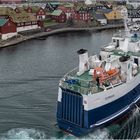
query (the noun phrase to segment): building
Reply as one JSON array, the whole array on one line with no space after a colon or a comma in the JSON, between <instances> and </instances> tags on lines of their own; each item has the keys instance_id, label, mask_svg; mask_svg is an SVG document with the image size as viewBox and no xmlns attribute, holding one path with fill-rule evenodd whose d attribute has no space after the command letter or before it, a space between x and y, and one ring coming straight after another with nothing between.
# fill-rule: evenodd
<instances>
[{"instance_id":1,"label":"building","mask_svg":"<svg viewBox=\"0 0 140 140\"><path fill-rule=\"evenodd\" d=\"M30 30L36 29L40 28L41 23L39 26L38 21L35 16L29 13L24 12L26 13L14 14L10 15L11 20L15 23L16 23L17 27L17 32L25 31Z\"/></svg>"},{"instance_id":2,"label":"building","mask_svg":"<svg viewBox=\"0 0 140 140\"><path fill-rule=\"evenodd\" d=\"M41 24L42 23L38 22L37 18L32 13L28 13L24 10L21 10L20 8L20 12L17 12L13 9L5 7L0 7L0 17L5 17L6 19L6 17L10 19L12 22L16 24L17 28L17 32L19 32L29 30L36 29L40 28Z\"/></svg>"},{"instance_id":3,"label":"building","mask_svg":"<svg viewBox=\"0 0 140 140\"><path fill-rule=\"evenodd\" d=\"M73 14L73 19L76 21L82 21L86 22L91 21L91 17L89 11L87 7L78 7L80 8L76 9L76 11L74 15Z\"/></svg>"},{"instance_id":4,"label":"building","mask_svg":"<svg viewBox=\"0 0 140 140\"><path fill-rule=\"evenodd\" d=\"M52 19L59 23L63 23L66 22L66 16L65 12L64 12L61 10L54 10L50 15Z\"/></svg>"},{"instance_id":5,"label":"building","mask_svg":"<svg viewBox=\"0 0 140 140\"><path fill-rule=\"evenodd\" d=\"M39 20L44 20L46 17L46 13L44 9L38 6L30 6L32 7L27 7L26 10L28 13L31 13L35 15L38 21Z\"/></svg>"},{"instance_id":6,"label":"building","mask_svg":"<svg viewBox=\"0 0 140 140\"><path fill-rule=\"evenodd\" d=\"M108 23L111 23L116 24L114 23L118 24L116 23L122 23L122 17L121 12L115 9L114 8L111 12L107 13L105 13L105 17L106 17Z\"/></svg>"},{"instance_id":7,"label":"building","mask_svg":"<svg viewBox=\"0 0 140 140\"><path fill-rule=\"evenodd\" d=\"M94 17L101 25L106 25L107 24L107 20L104 14L102 13L96 13L95 12Z\"/></svg>"},{"instance_id":8,"label":"building","mask_svg":"<svg viewBox=\"0 0 140 140\"><path fill-rule=\"evenodd\" d=\"M66 19L67 19L71 18L74 13L75 15L75 11L74 4L70 3L69 3L62 5L58 6L58 8L56 9L62 10L66 15Z\"/></svg>"},{"instance_id":9,"label":"building","mask_svg":"<svg viewBox=\"0 0 140 140\"><path fill-rule=\"evenodd\" d=\"M4 18L0 18L0 38L3 40L5 40L12 37L17 35L17 28L16 24L9 19Z\"/></svg>"},{"instance_id":10,"label":"building","mask_svg":"<svg viewBox=\"0 0 140 140\"><path fill-rule=\"evenodd\" d=\"M30 6L26 7L25 6L21 7L17 7L15 8L15 12L18 13L26 12L32 14L36 16L37 20L44 20L46 17L46 13L44 9L38 6Z\"/></svg>"},{"instance_id":11,"label":"building","mask_svg":"<svg viewBox=\"0 0 140 140\"><path fill-rule=\"evenodd\" d=\"M47 2L46 5L45 9L49 12L54 12L52 11L57 10L58 6L62 4L59 2Z\"/></svg>"},{"instance_id":12,"label":"building","mask_svg":"<svg viewBox=\"0 0 140 140\"><path fill-rule=\"evenodd\" d=\"M139 5L140 7L140 0L129 0L125 1L128 2L126 3L131 5L136 9Z\"/></svg>"},{"instance_id":13,"label":"building","mask_svg":"<svg viewBox=\"0 0 140 140\"><path fill-rule=\"evenodd\" d=\"M130 9L132 10L128 10L128 18L135 22L137 21L140 22L140 9Z\"/></svg>"},{"instance_id":14,"label":"building","mask_svg":"<svg viewBox=\"0 0 140 140\"><path fill-rule=\"evenodd\" d=\"M94 10L105 9L107 9L104 5L100 3L96 3L94 7Z\"/></svg>"}]
</instances>

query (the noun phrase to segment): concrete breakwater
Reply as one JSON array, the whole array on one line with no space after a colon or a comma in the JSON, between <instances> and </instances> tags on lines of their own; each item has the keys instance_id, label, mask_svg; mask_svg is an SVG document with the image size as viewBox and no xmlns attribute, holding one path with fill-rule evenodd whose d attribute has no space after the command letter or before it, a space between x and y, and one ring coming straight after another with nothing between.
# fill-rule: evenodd
<instances>
[{"instance_id":1,"label":"concrete breakwater","mask_svg":"<svg viewBox=\"0 0 140 140\"><path fill-rule=\"evenodd\" d=\"M22 36L9 40L0 42L0 48L6 47L18 44L27 40L29 40L39 38L48 36L61 33L68 32L72 32L87 31L99 31L109 29L121 28L124 27L123 24L118 24L114 25L109 25L98 27L92 27L88 28L90 27L80 28L68 27L59 29L44 31L34 34L25 36L27 35Z\"/></svg>"}]
</instances>

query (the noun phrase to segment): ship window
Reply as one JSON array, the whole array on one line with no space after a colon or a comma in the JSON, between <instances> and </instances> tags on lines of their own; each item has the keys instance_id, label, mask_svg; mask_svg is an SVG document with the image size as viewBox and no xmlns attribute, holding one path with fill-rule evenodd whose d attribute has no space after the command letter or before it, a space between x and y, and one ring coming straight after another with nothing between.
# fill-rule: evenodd
<instances>
[{"instance_id":1,"label":"ship window","mask_svg":"<svg viewBox=\"0 0 140 140\"><path fill-rule=\"evenodd\" d=\"M134 58L134 63L137 63L135 64L139 65L138 58Z\"/></svg>"},{"instance_id":2,"label":"ship window","mask_svg":"<svg viewBox=\"0 0 140 140\"><path fill-rule=\"evenodd\" d=\"M113 42L116 42L115 38L114 40L113 38Z\"/></svg>"},{"instance_id":3,"label":"ship window","mask_svg":"<svg viewBox=\"0 0 140 140\"><path fill-rule=\"evenodd\" d=\"M119 40L117 40L116 48L120 47L119 46Z\"/></svg>"}]
</instances>

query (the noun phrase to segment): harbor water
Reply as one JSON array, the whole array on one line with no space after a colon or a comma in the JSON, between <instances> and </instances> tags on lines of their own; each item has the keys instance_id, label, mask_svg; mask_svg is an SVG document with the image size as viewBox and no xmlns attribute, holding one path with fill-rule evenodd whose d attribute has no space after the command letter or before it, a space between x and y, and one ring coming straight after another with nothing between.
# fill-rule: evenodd
<instances>
[{"instance_id":1,"label":"harbor water","mask_svg":"<svg viewBox=\"0 0 140 140\"><path fill-rule=\"evenodd\" d=\"M72 139L76 137L63 133L57 126L56 121L56 117L57 95L59 79L66 73L72 69L78 66L78 56L76 51L82 48L88 49L90 55L99 53L101 47L110 42L114 30L105 31L99 32L87 32L71 33L59 34L47 37L43 40L32 40L10 47L1 49L0 52L0 140L21 139L27 139L31 140L40 139ZM131 115L122 119L120 123L113 123L106 127L98 129L82 138L86 139L90 138L99 139L109 139L107 138L116 139L134 139L140 137L140 117L139 108L132 111Z\"/></svg>"}]
</instances>

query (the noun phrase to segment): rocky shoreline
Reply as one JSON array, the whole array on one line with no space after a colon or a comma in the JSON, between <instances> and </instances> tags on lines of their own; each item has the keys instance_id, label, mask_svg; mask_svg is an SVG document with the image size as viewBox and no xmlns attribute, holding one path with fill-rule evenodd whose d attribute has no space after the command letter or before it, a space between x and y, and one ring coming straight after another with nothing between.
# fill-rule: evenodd
<instances>
[{"instance_id":1,"label":"rocky shoreline","mask_svg":"<svg viewBox=\"0 0 140 140\"><path fill-rule=\"evenodd\" d=\"M72 32L87 31L100 31L108 29L122 28L123 26L124 28L123 24L118 24L114 25L109 25L98 27L92 27L78 28L70 27L58 29L47 31L46 32L42 31L42 32L31 35L26 36L22 36L15 38L14 39L0 42L0 48L6 47L10 46L15 45L28 40L40 38L41 40L41 37L44 37L56 34L67 32Z\"/></svg>"}]
</instances>

